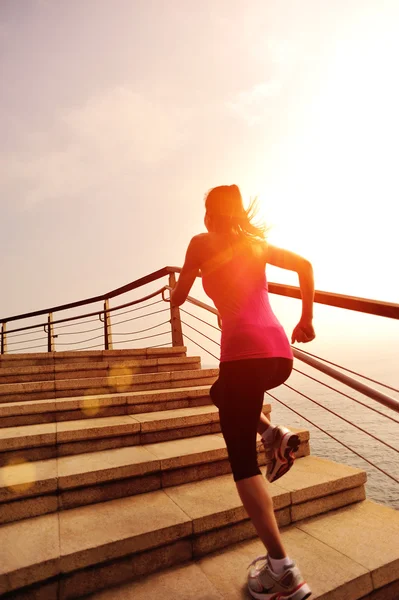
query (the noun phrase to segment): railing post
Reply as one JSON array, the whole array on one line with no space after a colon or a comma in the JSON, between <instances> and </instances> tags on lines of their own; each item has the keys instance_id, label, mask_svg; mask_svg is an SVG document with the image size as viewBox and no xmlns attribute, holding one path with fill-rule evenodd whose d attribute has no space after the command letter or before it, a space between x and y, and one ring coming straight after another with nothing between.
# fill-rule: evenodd
<instances>
[{"instance_id":1,"label":"railing post","mask_svg":"<svg viewBox=\"0 0 399 600\"><path fill-rule=\"evenodd\" d=\"M104 344L105 350L112 350L113 346L112 341L111 320L109 310L109 301L107 298L104 302Z\"/></svg>"},{"instance_id":2,"label":"railing post","mask_svg":"<svg viewBox=\"0 0 399 600\"><path fill-rule=\"evenodd\" d=\"M172 337L172 346L184 346L181 324L180 312L179 307L170 304L171 325ZM169 273L169 287L174 288L176 284L176 278L175 273Z\"/></svg>"},{"instance_id":3,"label":"railing post","mask_svg":"<svg viewBox=\"0 0 399 600\"><path fill-rule=\"evenodd\" d=\"M6 329L6 322L4 322L2 323L1 334L1 354L5 354L7 352L7 348Z\"/></svg>"},{"instance_id":4,"label":"railing post","mask_svg":"<svg viewBox=\"0 0 399 600\"><path fill-rule=\"evenodd\" d=\"M52 352L54 351L53 332L53 315L51 311L48 315L47 337L48 339L48 352Z\"/></svg>"}]
</instances>

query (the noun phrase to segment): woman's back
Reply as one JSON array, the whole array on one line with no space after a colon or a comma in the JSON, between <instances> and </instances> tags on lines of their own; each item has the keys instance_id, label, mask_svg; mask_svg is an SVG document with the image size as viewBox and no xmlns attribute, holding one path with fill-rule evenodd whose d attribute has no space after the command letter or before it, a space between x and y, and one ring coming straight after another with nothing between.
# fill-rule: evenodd
<instances>
[{"instance_id":1,"label":"woman's back","mask_svg":"<svg viewBox=\"0 0 399 600\"><path fill-rule=\"evenodd\" d=\"M204 290L213 301L221 316L222 324L221 361L227 361L248 358L262 358L275 356L292 358L292 351L284 331L273 312L269 302L265 270L266 258L266 244L244 235L223 235L215 233L201 235L201 271Z\"/></svg>"}]
</instances>

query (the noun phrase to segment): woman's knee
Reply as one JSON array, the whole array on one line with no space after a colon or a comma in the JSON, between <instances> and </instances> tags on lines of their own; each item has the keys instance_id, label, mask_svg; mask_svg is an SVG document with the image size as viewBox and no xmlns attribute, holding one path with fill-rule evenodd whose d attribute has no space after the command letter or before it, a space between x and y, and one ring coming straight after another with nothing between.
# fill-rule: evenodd
<instances>
[{"instance_id":1,"label":"woman's knee","mask_svg":"<svg viewBox=\"0 0 399 600\"><path fill-rule=\"evenodd\" d=\"M256 441L256 432L246 439L244 438L233 436L224 436L227 448L229 460L235 483L236 482L261 474L258 464Z\"/></svg>"},{"instance_id":2,"label":"woman's knee","mask_svg":"<svg viewBox=\"0 0 399 600\"><path fill-rule=\"evenodd\" d=\"M255 477L253 476L262 475L256 460L254 463L246 465L236 464L232 466L233 477L236 484L243 481Z\"/></svg>"}]
</instances>

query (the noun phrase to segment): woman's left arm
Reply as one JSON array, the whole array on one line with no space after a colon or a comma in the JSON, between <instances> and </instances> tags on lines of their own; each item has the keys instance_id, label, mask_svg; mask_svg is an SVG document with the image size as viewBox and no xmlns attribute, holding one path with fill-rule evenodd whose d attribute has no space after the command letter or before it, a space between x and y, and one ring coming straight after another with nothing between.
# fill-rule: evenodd
<instances>
[{"instance_id":1,"label":"woman's left arm","mask_svg":"<svg viewBox=\"0 0 399 600\"><path fill-rule=\"evenodd\" d=\"M184 303L195 280L198 275L200 267L199 236L195 236L190 242L186 252L185 261L178 280L171 294L171 303L175 306L179 306Z\"/></svg>"}]
</instances>

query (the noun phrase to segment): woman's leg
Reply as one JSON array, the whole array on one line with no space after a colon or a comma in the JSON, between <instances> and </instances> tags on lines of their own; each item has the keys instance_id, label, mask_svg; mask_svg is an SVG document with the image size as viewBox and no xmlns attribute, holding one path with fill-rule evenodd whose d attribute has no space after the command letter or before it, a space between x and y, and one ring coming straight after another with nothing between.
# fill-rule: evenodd
<instances>
[{"instance_id":1,"label":"woman's leg","mask_svg":"<svg viewBox=\"0 0 399 600\"><path fill-rule=\"evenodd\" d=\"M270 427L271 423L267 418L263 412L261 412L260 417L260 418L257 430L260 435L261 435Z\"/></svg>"},{"instance_id":2,"label":"woman's leg","mask_svg":"<svg viewBox=\"0 0 399 600\"><path fill-rule=\"evenodd\" d=\"M259 536L271 557L277 559L284 558L286 554L283 545L274 513L272 500L268 491L266 482L260 471L257 461L257 450L256 433L259 425L261 434L270 424L266 416L261 414L264 396L263 383L259 376L259 362L248 360L222 364L218 382L212 386L211 393L212 399L219 409L220 422L238 492L242 502Z\"/></svg>"},{"instance_id":3,"label":"woman's leg","mask_svg":"<svg viewBox=\"0 0 399 600\"><path fill-rule=\"evenodd\" d=\"M268 419L261 414L265 389L259 376L259 363L255 361L243 361L221 364L219 379L211 391L211 396L219 410L220 424L226 444L237 490L244 507L268 553L267 559L259 567L257 561L251 567L248 576L248 585L251 595L256 598L267 597L289 597L304 600L312 593L297 568L287 555L283 545L273 507L273 502L268 491L266 482L262 476L257 461L257 429L264 432L270 425ZM292 583L287 586L287 577Z\"/></svg>"},{"instance_id":4,"label":"woman's leg","mask_svg":"<svg viewBox=\"0 0 399 600\"><path fill-rule=\"evenodd\" d=\"M257 475L236 482L237 490L240 496L242 502L259 536L266 548L270 556L275 559L281 559L287 556L283 546L280 534L274 512L272 500L266 486L266 483L262 475Z\"/></svg>"},{"instance_id":5,"label":"woman's leg","mask_svg":"<svg viewBox=\"0 0 399 600\"><path fill-rule=\"evenodd\" d=\"M262 475L255 476L246 478L236 482L237 489L243 504L270 556L276 559L284 558L286 554L279 531L273 508L272 500L268 491L266 482ZM267 359L265 367L261 368L263 376L267 375L262 383L263 390L272 389L282 384L288 377L292 368L292 364L289 360L273 359L271 360ZM257 432L261 435L271 426L271 422L261 410L257 428Z\"/></svg>"}]
</instances>

